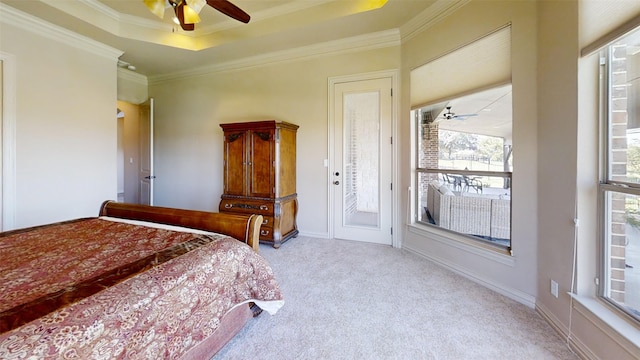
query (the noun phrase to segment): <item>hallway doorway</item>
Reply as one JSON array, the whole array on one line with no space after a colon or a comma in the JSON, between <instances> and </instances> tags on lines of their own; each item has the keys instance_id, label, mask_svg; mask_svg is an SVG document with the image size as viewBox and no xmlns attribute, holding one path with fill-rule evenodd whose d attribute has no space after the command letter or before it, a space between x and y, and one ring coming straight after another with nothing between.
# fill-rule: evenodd
<instances>
[{"instance_id":1,"label":"hallway doorway","mask_svg":"<svg viewBox=\"0 0 640 360\"><path fill-rule=\"evenodd\" d=\"M118 124L117 139L117 182L118 202L122 202L153 205L152 189L153 178L152 173L153 155L152 118L150 108L150 101L142 104L134 104L122 101L117 101L117 118Z\"/></svg>"}]
</instances>

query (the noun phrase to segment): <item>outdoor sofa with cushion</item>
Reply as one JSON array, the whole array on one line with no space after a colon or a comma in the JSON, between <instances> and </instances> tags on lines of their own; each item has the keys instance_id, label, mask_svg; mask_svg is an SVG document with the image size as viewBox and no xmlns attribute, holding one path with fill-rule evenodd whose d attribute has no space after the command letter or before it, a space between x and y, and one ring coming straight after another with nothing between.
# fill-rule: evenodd
<instances>
[{"instance_id":1,"label":"outdoor sofa with cushion","mask_svg":"<svg viewBox=\"0 0 640 360\"><path fill-rule=\"evenodd\" d=\"M457 232L479 236L492 239L510 239L510 200L480 195L471 196L466 193L456 194L445 185L434 182L428 186L427 195L427 215L433 220L434 224L446 229L452 230Z\"/></svg>"}]
</instances>

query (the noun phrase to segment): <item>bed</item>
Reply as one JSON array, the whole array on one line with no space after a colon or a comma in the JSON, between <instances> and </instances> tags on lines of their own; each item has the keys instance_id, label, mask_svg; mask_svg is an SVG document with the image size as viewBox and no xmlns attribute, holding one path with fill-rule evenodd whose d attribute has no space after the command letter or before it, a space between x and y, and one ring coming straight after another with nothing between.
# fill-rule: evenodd
<instances>
[{"instance_id":1,"label":"bed","mask_svg":"<svg viewBox=\"0 0 640 360\"><path fill-rule=\"evenodd\" d=\"M76 358L81 359L208 359L218 351L256 314L263 310L273 314L285 303L272 270L264 259L257 253L261 215L246 216L120 203L106 201L101 206L99 216L0 233L0 359Z\"/></svg>"}]
</instances>

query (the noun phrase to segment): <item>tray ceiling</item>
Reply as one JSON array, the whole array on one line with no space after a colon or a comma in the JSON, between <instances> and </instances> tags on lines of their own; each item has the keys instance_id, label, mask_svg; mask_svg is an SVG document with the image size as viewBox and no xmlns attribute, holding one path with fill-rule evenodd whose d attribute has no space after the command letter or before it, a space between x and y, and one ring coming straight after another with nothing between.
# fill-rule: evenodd
<instances>
[{"instance_id":1,"label":"tray ceiling","mask_svg":"<svg viewBox=\"0 0 640 360\"><path fill-rule=\"evenodd\" d=\"M136 66L137 72L150 76L180 71L186 67L191 68L218 62L232 61L262 54L290 49L398 28L435 3L435 1L415 0L234 0L232 2L251 16L251 20L247 25L233 19L206 5L200 13L201 21L192 32L185 32L172 21L173 10L168 7L162 20L149 11L141 0L0 0L1 2L21 11L123 51L121 59Z\"/></svg>"}]
</instances>

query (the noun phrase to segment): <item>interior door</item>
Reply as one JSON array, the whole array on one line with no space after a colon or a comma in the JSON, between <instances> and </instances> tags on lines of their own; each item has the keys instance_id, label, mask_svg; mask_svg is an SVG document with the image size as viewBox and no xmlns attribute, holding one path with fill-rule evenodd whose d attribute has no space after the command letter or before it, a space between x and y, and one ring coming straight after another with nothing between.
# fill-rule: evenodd
<instances>
[{"instance_id":1,"label":"interior door","mask_svg":"<svg viewBox=\"0 0 640 360\"><path fill-rule=\"evenodd\" d=\"M153 174L153 128L154 118L153 107L154 101L151 97L148 101L140 105L140 119L139 123L140 129L140 151L139 188L139 204L153 205L153 185L155 177Z\"/></svg>"},{"instance_id":2,"label":"interior door","mask_svg":"<svg viewBox=\"0 0 640 360\"><path fill-rule=\"evenodd\" d=\"M386 78L338 83L334 85L334 168L331 176L334 196L334 207L333 232L335 238L363 241L391 245L392 241L391 227L392 221L392 166L391 162L392 152L392 109L391 92L392 78Z\"/></svg>"},{"instance_id":3,"label":"interior door","mask_svg":"<svg viewBox=\"0 0 640 360\"><path fill-rule=\"evenodd\" d=\"M2 188L3 190L4 177L2 160L4 157L2 150L3 149L2 136L0 136L0 179L3 179L0 183L0 231L4 231L5 229L3 222L3 214L4 200L2 197L3 193ZM3 90L4 86L3 73L3 61L0 57L0 129L2 129L3 121L3 115L4 103Z\"/></svg>"}]
</instances>

